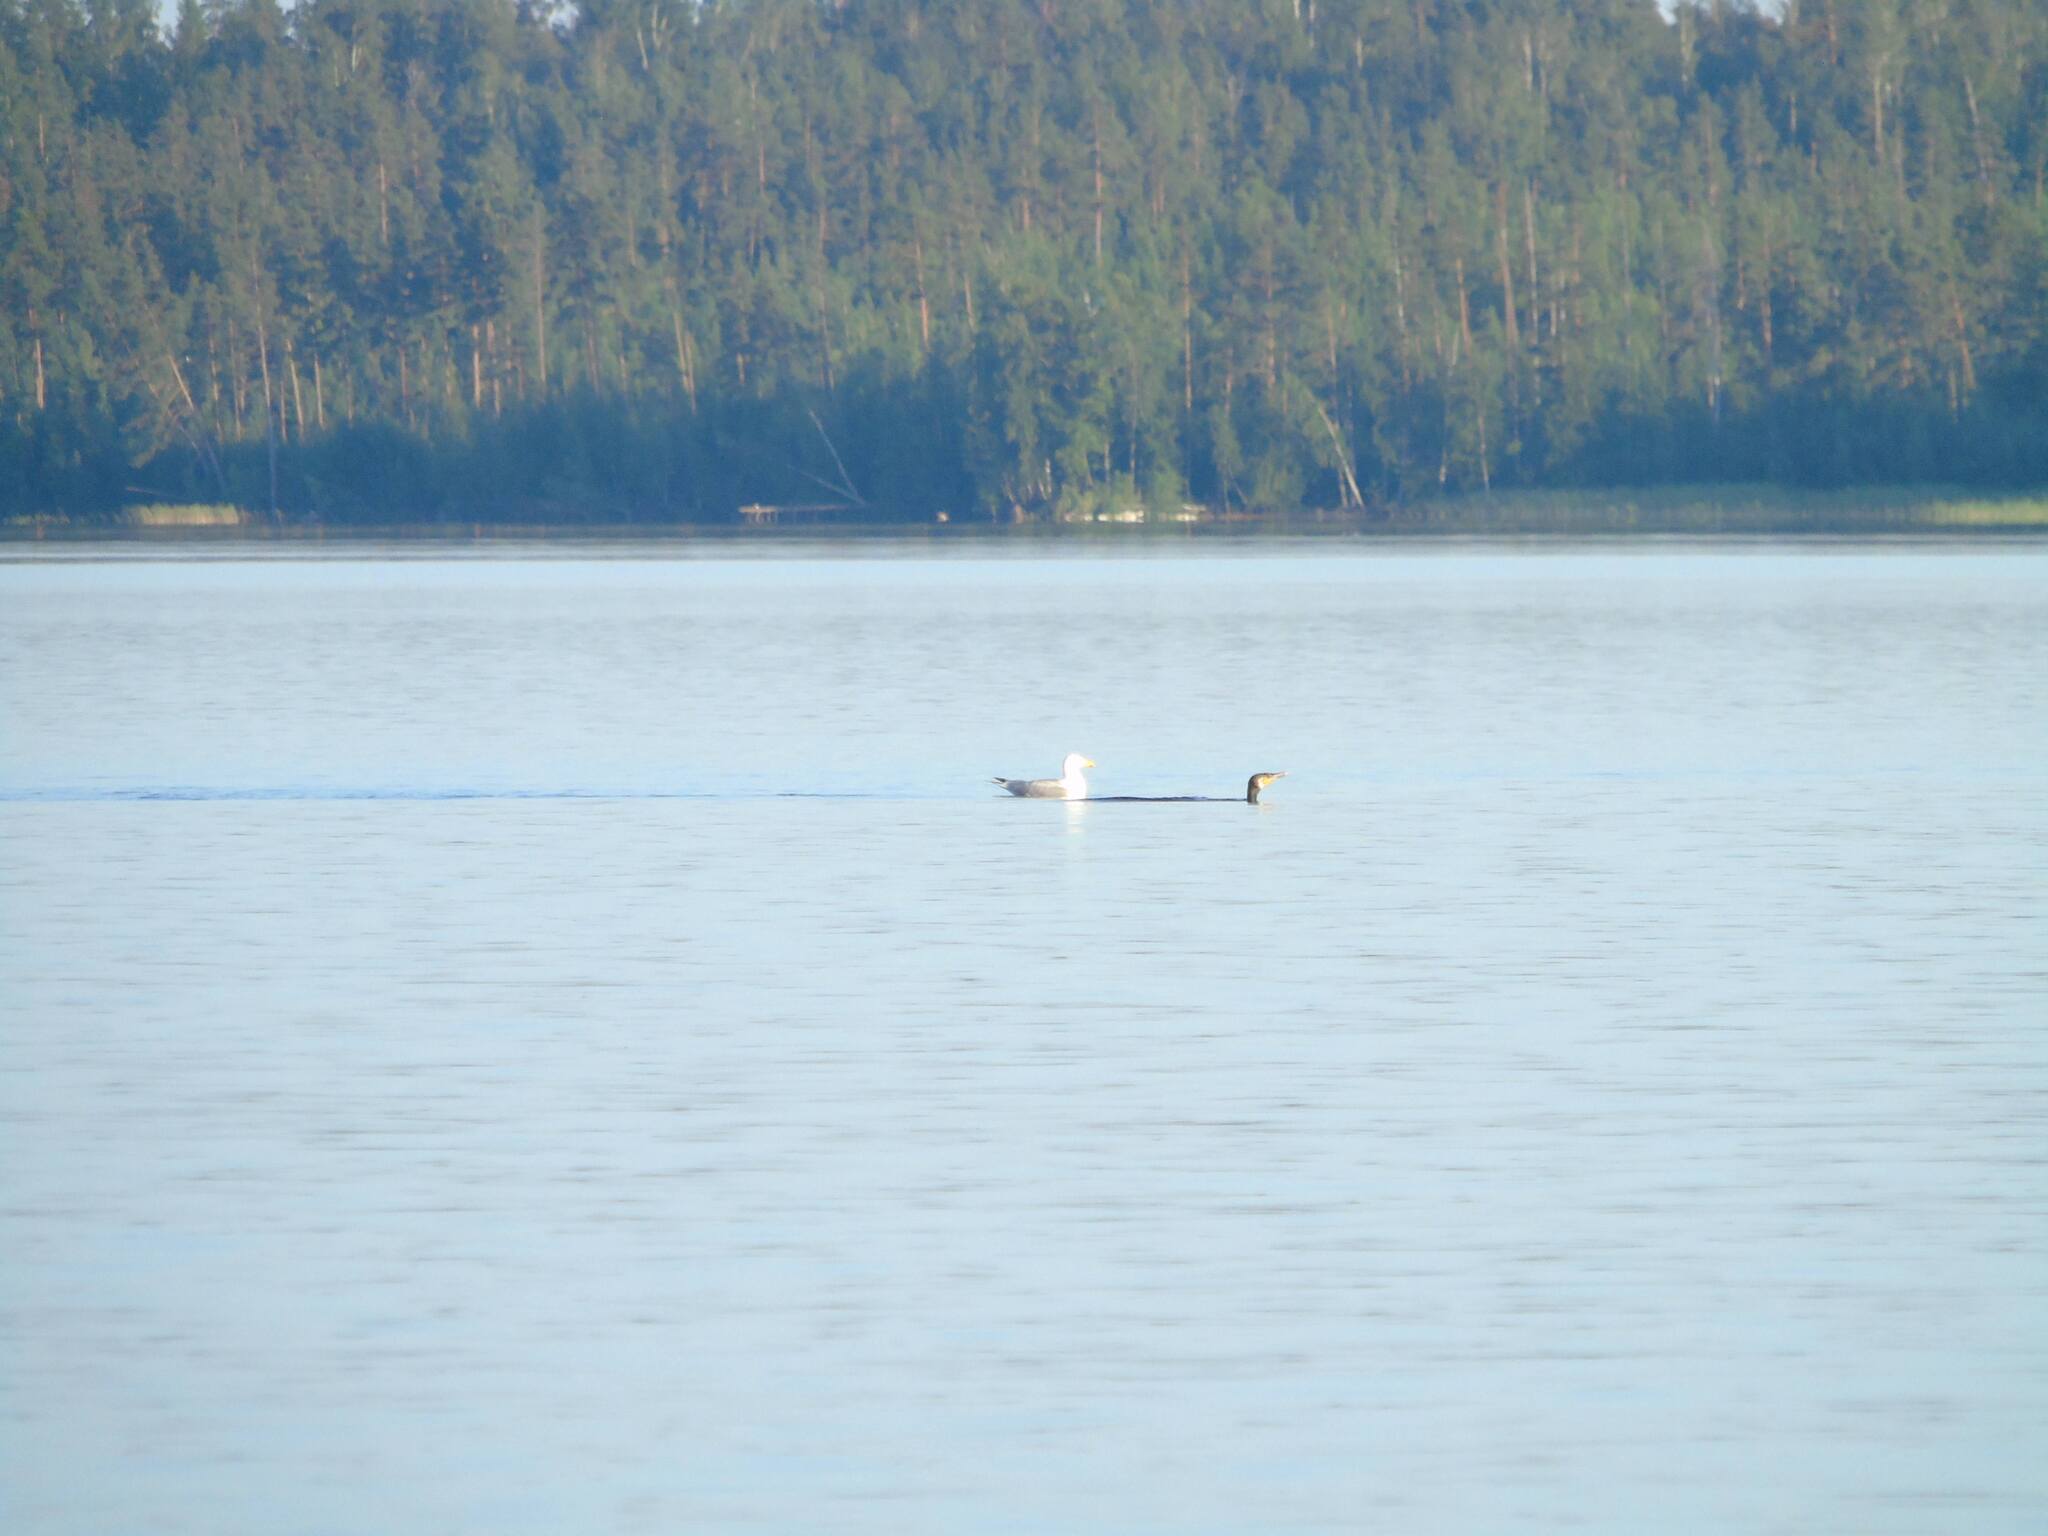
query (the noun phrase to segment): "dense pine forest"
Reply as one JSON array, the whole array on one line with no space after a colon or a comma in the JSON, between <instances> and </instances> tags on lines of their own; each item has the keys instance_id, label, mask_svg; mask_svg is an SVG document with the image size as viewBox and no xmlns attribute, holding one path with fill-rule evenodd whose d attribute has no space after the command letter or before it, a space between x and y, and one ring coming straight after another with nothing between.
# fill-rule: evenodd
<instances>
[{"instance_id":1,"label":"dense pine forest","mask_svg":"<svg viewBox=\"0 0 2048 1536\"><path fill-rule=\"evenodd\" d=\"M1597 0L597 0L571 7L482 0L187 0L168 30L147 0L0 0L0 514L106 515L135 502L232 503L286 520L736 521L747 504L819 505L878 520L1042 517L1135 507L1383 509L1443 492L1763 479L1797 487L1935 481L1989 488L2048 485L2048 9L2035 0L1790 0L1780 9Z\"/></svg>"}]
</instances>

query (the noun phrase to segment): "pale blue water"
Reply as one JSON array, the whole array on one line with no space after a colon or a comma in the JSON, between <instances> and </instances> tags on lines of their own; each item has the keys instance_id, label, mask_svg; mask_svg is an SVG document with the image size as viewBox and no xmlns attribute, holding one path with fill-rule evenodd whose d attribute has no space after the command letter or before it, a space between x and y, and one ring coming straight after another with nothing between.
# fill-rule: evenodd
<instances>
[{"instance_id":1,"label":"pale blue water","mask_svg":"<svg viewBox=\"0 0 2048 1536\"><path fill-rule=\"evenodd\" d=\"M1394 548L1312 544L1122 558L801 552L769 558L34 558L0 567L0 1529L31 1533L1594 1531L2037 1532L2048 1511L2048 551L2032 546ZM1077 748L1102 794L1235 793L1253 769L1290 770L1264 804L1078 805L998 799L987 776L1051 774Z\"/></svg>"}]
</instances>

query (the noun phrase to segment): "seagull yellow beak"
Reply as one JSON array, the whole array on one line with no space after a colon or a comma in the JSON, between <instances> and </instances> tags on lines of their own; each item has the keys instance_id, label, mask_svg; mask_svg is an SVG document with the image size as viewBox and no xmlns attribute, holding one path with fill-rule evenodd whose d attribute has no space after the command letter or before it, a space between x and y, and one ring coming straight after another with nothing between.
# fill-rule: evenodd
<instances>
[{"instance_id":1,"label":"seagull yellow beak","mask_svg":"<svg viewBox=\"0 0 2048 1536\"><path fill-rule=\"evenodd\" d=\"M1084 759L1084 766L1091 768L1098 766L1095 761L1091 759Z\"/></svg>"}]
</instances>

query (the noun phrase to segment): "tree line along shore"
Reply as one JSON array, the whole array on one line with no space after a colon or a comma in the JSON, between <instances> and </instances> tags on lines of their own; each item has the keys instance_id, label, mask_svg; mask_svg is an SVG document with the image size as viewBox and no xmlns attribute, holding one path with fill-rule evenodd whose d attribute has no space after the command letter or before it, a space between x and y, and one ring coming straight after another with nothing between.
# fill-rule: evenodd
<instances>
[{"instance_id":1,"label":"tree line along shore","mask_svg":"<svg viewBox=\"0 0 2048 1536\"><path fill-rule=\"evenodd\" d=\"M147 0L0 0L0 521L12 532L91 528L1104 526L1625 531L2040 527L2048 457L2048 12L2031 0L1789 0L1780 7L1615 0L590 0L574 8L508 0L188 0L165 29Z\"/></svg>"}]
</instances>

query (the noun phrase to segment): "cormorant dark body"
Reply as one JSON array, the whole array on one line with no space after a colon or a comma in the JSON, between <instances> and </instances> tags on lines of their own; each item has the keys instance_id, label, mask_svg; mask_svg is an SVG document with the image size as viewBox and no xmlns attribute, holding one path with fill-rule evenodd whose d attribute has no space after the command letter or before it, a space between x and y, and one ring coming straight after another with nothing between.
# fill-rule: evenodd
<instances>
[{"instance_id":1,"label":"cormorant dark body","mask_svg":"<svg viewBox=\"0 0 2048 1536\"><path fill-rule=\"evenodd\" d=\"M1253 774L1247 782L1246 793L1241 797L1204 796L1200 795L1155 796L1089 796L1085 803L1259 803L1261 792L1276 779L1287 776L1284 771Z\"/></svg>"}]
</instances>

